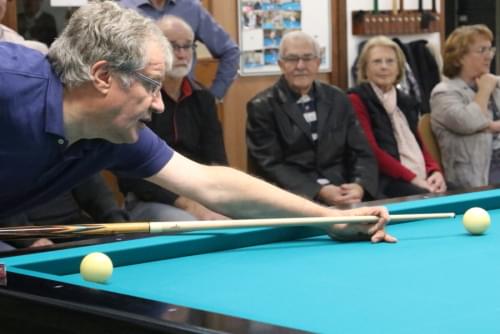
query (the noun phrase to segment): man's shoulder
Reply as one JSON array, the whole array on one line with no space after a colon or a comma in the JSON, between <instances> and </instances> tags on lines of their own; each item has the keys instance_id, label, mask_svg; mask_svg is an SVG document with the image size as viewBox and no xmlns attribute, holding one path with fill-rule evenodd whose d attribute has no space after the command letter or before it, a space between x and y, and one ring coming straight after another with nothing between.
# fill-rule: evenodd
<instances>
[{"instance_id":1,"label":"man's shoulder","mask_svg":"<svg viewBox=\"0 0 500 334\"><path fill-rule=\"evenodd\" d=\"M338 103L348 103L349 99L346 92L340 88L331 84L319 81L315 81L316 96L320 99L326 101L330 101L331 104L332 102Z\"/></svg>"},{"instance_id":2,"label":"man's shoulder","mask_svg":"<svg viewBox=\"0 0 500 334\"><path fill-rule=\"evenodd\" d=\"M39 51L17 43L5 42L0 42L0 69L3 73L18 74L30 77L34 77L47 78L50 73L50 65L45 56Z\"/></svg>"},{"instance_id":3,"label":"man's shoulder","mask_svg":"<svg viewBox=\"0 0 500 334\"><path fill-rule=\"evenodd\" d=\"M194 7L202 8L203 6L200 0L183 0L181 1L176 1L176 6L180 6L187 7L191 8Z\"/></svg>"},{"instance_id":4,"label":"man's shoulder","mask_svg":"<svg viewBox=\"0 0 500 334\"><path fill-rule=\"evenodd\" d=\"M257 93L254 97L250 99L249 104L258 104L267 102L271 100L275 100L279 97L280 93L282 93L277 84L273 84L272 86L268 87L261 91Z\"/></svg>"},{"instance_id":5,"label":"man's shoulder","mask_svg":"<svg viewBox=\"0 0 500 334\"><path fill-rule=\"evenodd\" d=\"M316 80L315 83L316 89L319 89L325 91L329 93L344 95L346 95L346 93L340 88L334 85L320 81Z\"/></svg>"},{"instance_id":6,"label":"man's shoulder","mask_svg":"<svg viewBox=\"0 0 500 334\"><path fill-rule=\"evenodd\" d=\"M189 85L190 85L193 92L193 93L195 92L203 94L211 94L212 96L214 95L210 93L209 89L202 83L198 81L194 80L190 78L187 78Z\"/></svg>"}]
</instances>

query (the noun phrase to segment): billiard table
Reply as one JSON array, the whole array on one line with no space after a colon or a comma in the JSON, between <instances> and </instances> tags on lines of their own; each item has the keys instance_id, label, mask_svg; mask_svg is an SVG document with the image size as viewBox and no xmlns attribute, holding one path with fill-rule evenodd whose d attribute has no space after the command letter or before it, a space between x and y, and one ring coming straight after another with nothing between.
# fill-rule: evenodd
<instances>
[{"instance_id":1,"label":"billiard table","mask_svg":"<svg viewBox=\"0 0 500 334\"><path fill-rule=\"evenodd\" d=\"M500 189L487 190L390 203L386 205L391 213L457 212L457 218L414 221L388 225L387 230L400 240L396 244L360 242L335 242L313 227L299 227L220 230L119 240L92 244L0 258L7 269L7 279L0 291L0 331L19 327L50 330L54 332L173 333L299 333L303 332L336 333L500 333L500 227L497 222L500 217ZM113 275L107 284L86 282L79 276L79 264L83 256L94 251L106 252L116 265ZM461 225L461 215L467 208L478 206L488 210L492 218L492 225L485 235L470 236Z\"/></svg>"}]
</instances>

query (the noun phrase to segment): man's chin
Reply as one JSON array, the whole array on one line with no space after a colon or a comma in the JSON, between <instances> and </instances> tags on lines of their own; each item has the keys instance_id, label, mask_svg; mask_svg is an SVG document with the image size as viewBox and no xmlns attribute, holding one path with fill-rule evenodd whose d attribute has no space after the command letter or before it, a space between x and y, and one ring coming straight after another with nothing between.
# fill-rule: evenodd
<instances>
[{"instance_id":1,"label":"man's chin","mask_svg":"<svg viewBox=\"0 0 500 334\"><path fill-rule=\"evenodd\" d=\"M189 69L185 67L178 67L173 69L167 73L168 76L174 78L182 78L188 75L189 73Z\"/></svg>"},{"instance_id":2,"label":"man's chin","mask_svg":"<svg viewBox=\"0 0 500 334\"><path fill-rule=\"evenodd\" d=\"M146 126L144 125L143 127L139 126L135 129L131 130L128 132L115 137L107 140L115 144L132 144L136 143L139 139L139 131Z\"/></svg>"}]
</instances>

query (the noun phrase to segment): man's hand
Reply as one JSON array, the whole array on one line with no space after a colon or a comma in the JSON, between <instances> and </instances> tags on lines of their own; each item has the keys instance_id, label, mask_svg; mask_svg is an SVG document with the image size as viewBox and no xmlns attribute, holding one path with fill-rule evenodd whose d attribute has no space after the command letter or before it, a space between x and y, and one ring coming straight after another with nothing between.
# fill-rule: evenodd
<instances>
[{"instance_id":1,"label":"man's hand","mask_svg":"<svg viewBox=\"0 0 500 334\"><path fill-rule=\"evenodd\" d=\"M353 183L349 183L347 184L342 184L340 187L330 184L323 186L318 194L319 199L323 202L328 205L339 205L346 204L359 203L362 198L364 193L363 189L359 184Z\"/></svg>"},{"instance_id":2,"label":"man's hand","mask_svg":"<svg viewBox=\"0 0 500 334\"><path fill-rule=\"evenodd\" d=\"M220 214L209 209L197 202L186 197L180 196L176 200L174 204L177 207L186 211L195 217L200 220L217 220L228 219L228 217Z\"/></svg>"},{"instance_id":3,"label":"man's hand","mask_svg":"<svg viewBox=\"0 0 500 334\"><path fill-rule=\"evenodd\" d=\"M363 189L359 184L355 183L348 183L340 185L341 191L341 195L340 202L343 204L348 204L357 203L361 202L362 199L364 194L364 190Z\"/></svg>"},{"instance_id":4,"label":"man's hand","mask_svg":"<svg viewBox=\"0 0 500 334\"><path fill-rule=\"evenodd\" d=\"M50 240L46 238L41 238L32 243L29 247L30 248L41 247L53 245L54 243Z\"/></svg>"},{"instance_id":5,"label":"man's hand","mask_svg":"<svg viewBox=\"0 0 500 334\"><path fill-rule=\"evenodd\" d=\"M357 223L351 224L344 224L332 225L326 228L328 235L334 239L344 241L371 240L371 242L375 243L383 241L392 243L397 242L396 238L386 233L384 228L389 218L389 216L386 208L382 207L363 207L363 208L341 211L342 215L349 216L376 216L380 217L376 223L368 224L361 224Z\"/></svg>"}]
</instances>

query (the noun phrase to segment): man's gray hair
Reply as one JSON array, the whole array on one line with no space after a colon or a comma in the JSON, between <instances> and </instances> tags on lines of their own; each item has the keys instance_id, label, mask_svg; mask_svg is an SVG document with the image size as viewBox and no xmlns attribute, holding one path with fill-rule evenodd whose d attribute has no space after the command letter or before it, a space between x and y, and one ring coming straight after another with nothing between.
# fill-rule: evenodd
<instances>
[{"instance_id":1,"label":"man's gray hair","mask_svg":"<svg viewBox=\"0 0 500 334\"><path fill-rule=\"evenodd\" d=\"M106 61L111 72L118 74L125 86L130 85L132 73L145 68L149 60L146 54L147 44L152 42L157 44L164 52L166 70L170 69L172 62L172 53L170 45L157 25L150 19L143 16L131 9L126 9L121 7L113 1L103 1L101 2L93 2L78 9L72 16L68 24L60 36L52 44L49 50L48 58L63 84L68 87L76 87L91 80L90 69L97 62L102 60Z\"/></svg>"},{"instance_id":2,"label":"man's gray hair","mask_svg":"<svg viewBox=\"0 0 500 334\"><path fill-rule=\"evenodd\" d=\"M282 38L279 49L279 55L282 59L285 55L287 44L292 41L308 41L313 47L315 57L320 57L321 49L318 41L306 32L302 31L292 31L285 34Z\"/></svg>"},{"instance_id":3,"label":"man's gray hair","mask_svg":"<svg viewBox=\"0 0 500 334\"><path fill-rule=\"evenodd\" d=\"M193 30L189 24L183 19L177 16L173 15L165 15L157 21L157 24L162 32L166 35L167 32L171 29L173 25L177 24L181 26L187 31L190 33L191 40L193 40L194 42L195 36Z\"/></svg>"}]
</instances>

